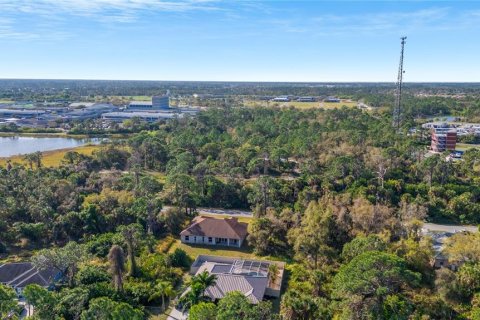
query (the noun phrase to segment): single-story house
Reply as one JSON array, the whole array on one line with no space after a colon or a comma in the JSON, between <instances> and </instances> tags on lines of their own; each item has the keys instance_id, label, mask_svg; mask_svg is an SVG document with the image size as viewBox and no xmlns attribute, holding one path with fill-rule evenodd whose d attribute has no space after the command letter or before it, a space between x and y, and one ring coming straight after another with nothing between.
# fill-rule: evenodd
<instances>
[{"instance_id":1,"label":"single-story house","mask_svg":"<svg viewBox=\"0 0 480 320\"><path fill-rule=\"evenodd\" d=\"M457 271L458 270L460 266L462 266L464 262L462 261L451 261L448 256L448 255L442 252L435 254L432 264L435 269L446 268L447 268L453 271Z\"/></svg>"},{"instance_id":2,"label":"single-story house","mask_svg":"<svg viewBox=\"0 0 480 320\"><path fill-rule=\"evenodd\" d=\"M180 233L182 243L196 244L215 245L226 246L241 247L247 235L247 229L248 225L247 223L239 222L237 218L231 218L219 219L203 216L199 216L193 219L190 225Z\"/></svg>"},{"instance_id":3,"label":"single-story house","mask_svg":"<svg viewBox=\"0 0 480 320\"><path fill-rule=\"evenodd\" d=\"M197 275L205 271L216 276L216 280L215 284L207 288L204 294L214 301L221 299L228 293L234 291L238 291L245 295L250 301L255 304L263 300L265 296L280 298L281 287L285 268L285 263L262 260L255 260L204 255L199 255L191 266L190 274ZM276 265L276 268L271 268L272 263ZM271 274L272 270L275 270L276 274Z\"/></svg>"},{"instance_id":4,"label":"single-story house","mask_svg":"<svg viewBox=\"0 0 480 320\"><path fill-rule=\"evenodd\" d=\"M53 268L42 270L37 269L31 262L19 262L17 263L8 263L0 265L0 283L12 287L18 295L21 295L23 289L30 284L36 284L46 288L48 288L53 285L54 281L60 279L61 273L57 270Z\"/></svg>"},{"instance_id":5,"label":"single-story house","mask_svg":"<svg viewBox=\"0 0 480 320\"><path fill-rule=\"evenodd\" d=\"M457 229L459 230L447 231L430 231L425 229L421 229L423 234L432 238L432 246L435 254L431 262L432 267L436 269L447 268L453 271L457 271L464 263L465 261L452 260L444 250L447 242L450 237L457 233L466 231L462 228ZM442 228L442 226L439 227Z\"/></svg>"}]
</instances>

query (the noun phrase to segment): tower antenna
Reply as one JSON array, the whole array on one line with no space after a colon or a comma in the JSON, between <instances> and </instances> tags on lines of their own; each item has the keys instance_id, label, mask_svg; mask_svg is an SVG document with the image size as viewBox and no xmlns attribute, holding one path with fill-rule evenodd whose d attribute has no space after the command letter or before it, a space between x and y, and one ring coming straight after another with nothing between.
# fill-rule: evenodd
<instances>
[{"instance_id":1,"label":"tower antenna","mask_svg":"<svg viewBox=\"0 0 480 320\"><path fill-rule=\"evenodd\" d=\"M403 36L401 39L401 49L399 66L398 71L398 75L396 84L395 99L395 103L393 113L393 125L398 131L400 128L402 118L401 101L402 90L403 80L403 73L405 72L403 69L404 47L407 37Z\"/></svg>"}]
</instances>

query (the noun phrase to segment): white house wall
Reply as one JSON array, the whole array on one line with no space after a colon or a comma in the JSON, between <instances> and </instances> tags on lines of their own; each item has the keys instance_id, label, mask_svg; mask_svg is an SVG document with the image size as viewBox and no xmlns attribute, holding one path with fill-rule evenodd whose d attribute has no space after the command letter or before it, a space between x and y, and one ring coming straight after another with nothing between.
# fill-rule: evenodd
<instances>
[{"instance_id":1,"label":"white house wall","mask_svg":"<svg viewBox=\"0 0 480 320\"><path fill-rule=\"evenodd\" d=\"M224 243L221 243L217 244L216 242L217 238L213 237L212 238L212 242L209 242L208 239L210 237L202 236L188 236L189 238L187 241L186 236L181 236L181 242L184 243L195 244L219 246L230 246L241 247L243 243L243 240L237 238L238 244L239 245L235 245L231 244L231 240L234 240L232 239L228 239L228 243L222 244Z\"/></svg>"}]
</instances>

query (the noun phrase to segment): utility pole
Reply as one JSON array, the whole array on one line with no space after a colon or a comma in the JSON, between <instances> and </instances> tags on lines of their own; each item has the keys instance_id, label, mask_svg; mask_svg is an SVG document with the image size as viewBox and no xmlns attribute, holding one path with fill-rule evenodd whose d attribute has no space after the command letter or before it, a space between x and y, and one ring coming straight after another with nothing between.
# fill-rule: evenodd
<instances>
[{"instance_id":1,"label":"utility pole","mask_svg":"<svg viewBox=\"0 0 480 320\"><path fill-rule=\"evenodd\" d=\"M395 99L395 103L393 111L393 126L399 131L401 124L402 119L401 100L403 80L403 73L405 72L403 69L404 47L407 37L403 36L401 39L401 47L400 60L399 64L397 80L396 85Z\"/></svg>"}]
</instances>

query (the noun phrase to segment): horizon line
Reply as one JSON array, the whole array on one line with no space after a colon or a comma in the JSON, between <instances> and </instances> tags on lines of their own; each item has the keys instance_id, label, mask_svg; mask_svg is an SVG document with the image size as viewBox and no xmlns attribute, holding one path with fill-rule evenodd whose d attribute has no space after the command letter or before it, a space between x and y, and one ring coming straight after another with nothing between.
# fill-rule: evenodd
<instances>
[{"instance_id":1,"label":"horizon line","mask_svg":"<svg viewBox=\"0 0 480 320\"><path fill-rule=\"evenodd\" d=\"M49 81L115 81L124 82L128 81L137 82L190 82L233 83L282 83L303 84L301 83L310 84L343 84L358 83L371 84L375 83L384 84L391 84L395 85L396 81L354 81L356 80L342 81L277 81L255 80L167 80L137 79L110 79L76 78L0 78L0 81L8 80L15 81L26 80ZM480 81L404 81L403 84L480 84Z\"/></svg>"}]
</instances>

